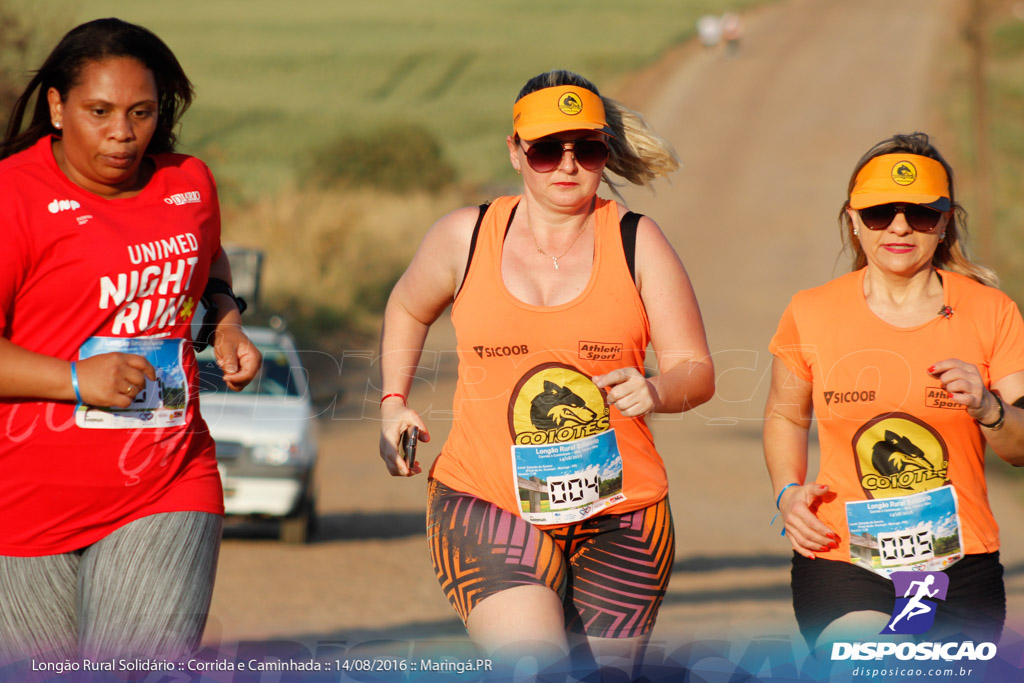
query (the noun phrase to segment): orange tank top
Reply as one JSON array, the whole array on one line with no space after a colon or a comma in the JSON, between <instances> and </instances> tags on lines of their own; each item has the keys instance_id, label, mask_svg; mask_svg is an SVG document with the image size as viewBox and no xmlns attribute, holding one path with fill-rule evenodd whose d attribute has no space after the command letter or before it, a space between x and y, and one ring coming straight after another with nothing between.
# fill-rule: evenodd
<instances>
[{"instance_id":1,"label":"orange tank top","mask_svg":"<svg viewBox=\"0 0 1024 683\"><path fill-rule=\"evenodd\" d=\"M593 221L595 230L594 258L589 282L579 297L558 306L545 307L526 304L507 291L500 273L505 233L521 197L502 197L493 202L482 219L472 260L452 309L459 362L452 431L430 474L451 488L482 498L539 525L569 524L595 514L631 512L662 500L667 495L667 474L644 419L624 417L608 403L591 378L629 366L641 371L650 336L647 315L625 259L616 202L597 199Z\"/></svg>"}]
</instances>

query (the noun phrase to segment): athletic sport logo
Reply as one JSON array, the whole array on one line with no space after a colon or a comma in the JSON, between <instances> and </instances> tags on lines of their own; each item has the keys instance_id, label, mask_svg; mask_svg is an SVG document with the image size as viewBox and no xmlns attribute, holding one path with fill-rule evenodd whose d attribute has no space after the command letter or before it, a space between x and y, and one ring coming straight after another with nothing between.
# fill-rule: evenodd
<instances>
[{"instance_id":1,"label":"athletic sport logo","mask_svg":"<svg viewBox=\"0 0 1024 683\"><path fill-rule=\"evenodd\" d=\"M893 582L896 598L892 616L889 622L879 634L897 634L914 635L926 633L933 626L938 601L946 598L949 582L949 576L942 572L930 572L909 571L905 572L894 572L890 576Z\"/></svg>"},{"instance_id":2,"label":"athletic sport logo","mask_svg":"<svg viewBox=\"0 0 1024 683\"><path fill-rule=\"evenodd\" d=\"M900 161L895 164L891 171L892 180L898 185L905 186L912 184L917 179L917 169L910 161Z\"/></svg>"}]
</instances>

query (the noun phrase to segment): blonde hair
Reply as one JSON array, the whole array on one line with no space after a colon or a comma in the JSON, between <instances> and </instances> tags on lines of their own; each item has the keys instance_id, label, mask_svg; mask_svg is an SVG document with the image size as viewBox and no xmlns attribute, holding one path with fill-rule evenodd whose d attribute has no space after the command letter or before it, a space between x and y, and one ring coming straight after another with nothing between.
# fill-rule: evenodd
<instances>
[{"instance_id":1,"label":"blonde hair","mask_svg":"<svg viewBox=\"0 0 1024 683\"><path fill-rule=\"evenodd\" d=\"M587 89L600 97L605 108L605 118L614 135L607 140L610 153L606 168L634 185L645 186L658 177L666 176L680 167L679 160L671 144L656 133L642 115L609 98L602 96L594 84L575 72L564 70L553 70L531 78L517 94L516 101L531 93L545 88L570 85ZM613 182L605 171L601 178L617 194L617 183Z\"/></svg>"},{"instance_id":2,"label":"blonde hair","mask_svg":"<svg viewBox=\"0 0 1024 683\"><path fill-rule=\"evenodd\" d=\"M871 159L885 154L906 153L925 156L939 161L945 169L949 182L951 213L945 228L945 236L938 244L932 259L933 267L965 275L984 285L998 287L998 278L994 271L970 260L964 245L967 235L966 221L967 212L955 199L953 169L931 143L927 134L920 132L910 134L897 134L873 146L856 164L849 182L847 196L852 192L859 172ZM852 222L848 216L849 202L848 198L839 214L840 233L844 248L852 254L852 270L858 270L866 266L867 259L858 239L854 238Z\"/></svg>"}]
</instances>

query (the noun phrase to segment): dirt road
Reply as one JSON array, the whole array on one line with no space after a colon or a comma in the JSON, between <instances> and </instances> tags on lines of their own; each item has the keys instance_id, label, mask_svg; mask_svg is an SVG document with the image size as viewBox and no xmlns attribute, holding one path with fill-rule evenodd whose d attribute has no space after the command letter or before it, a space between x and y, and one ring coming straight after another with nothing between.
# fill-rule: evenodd
<instances>
[{"instance_id":1,"label":"dirt road","mask_svg":"<svg viewBox=\"0 0 1024 683\"><path fill-rule=\"evenodd\" d=\"M872 144L897 131L931 130L936 123L935 67L951 48L962 3L957 0L857 0L791 0L748 14L739 55L689 45L633 83L620 86L623 100L644 112L678 150L685 167L655 192L627 192L630 207L657 219L685 261L698 293L718 372L718 394L709 404L685 416L657 416L652 427L668 468L678 535L677 566L653 639L669 646L714 637L741 639L794 633L788 586L788 545L769 524L775 509L760 449L760 426L770 360L766 345L790 294L845 272L835 220L853 162ZM357 390L322 421L320 488L321 528L311 546L285 547L270 539L234 535L224 543L207 643L248 639L357 643L380 638L465 640L464 632L434 582L423 536L424 479L391 480L377 458L376 391L370 388L365 403ZM421 380L414 389L413 405L428 416L434 443L420 447L425 467L447 435L454 363L451 328L444 320L432 331ZM1024 622L1024 540L1011 522L1024 512L1021 497L996 476L990 493L1003 533L1012 625ZM348 385L367 386L373 349L337 351Z\"/></svg>"}]
</instances>

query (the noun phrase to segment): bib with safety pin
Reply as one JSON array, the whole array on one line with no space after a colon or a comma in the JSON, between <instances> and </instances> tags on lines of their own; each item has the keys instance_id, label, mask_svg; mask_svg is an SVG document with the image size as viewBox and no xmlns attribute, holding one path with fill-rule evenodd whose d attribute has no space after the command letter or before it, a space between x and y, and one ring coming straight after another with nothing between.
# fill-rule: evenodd
<instances>
[{"instance_id":1,"label":"bib with safety pin","mask_svg":"<svg viewBox=\"0 0 1024 683\"><path fill-rule=\"evenodd\" d=\"M952 485L941 487L905 496L846 502L846 511L849 530L851 562L887 578L895 571L937 571L947 568L963 557L963 544L957 495Z\"/></svg>"},{"instance_id":2,"label":"bib with safety pin","mask_svg":"<svg viewBox=\"0 0 1024 683\"><path fill-rule=\"evenodd\" d=\"M79 349L79 360L107 353L118 352L143 356L155 368L157 381L146 379L146 384L135 397L131 405L126 408L103 407L84 405L78 405L75 413L76 425L81 428L92 429L122 429L157 428L181 426L185 424L188 399L188 385L182 362L183 340L164 338L131 338L91 337Z\"/></svg>"}]
</instances>

